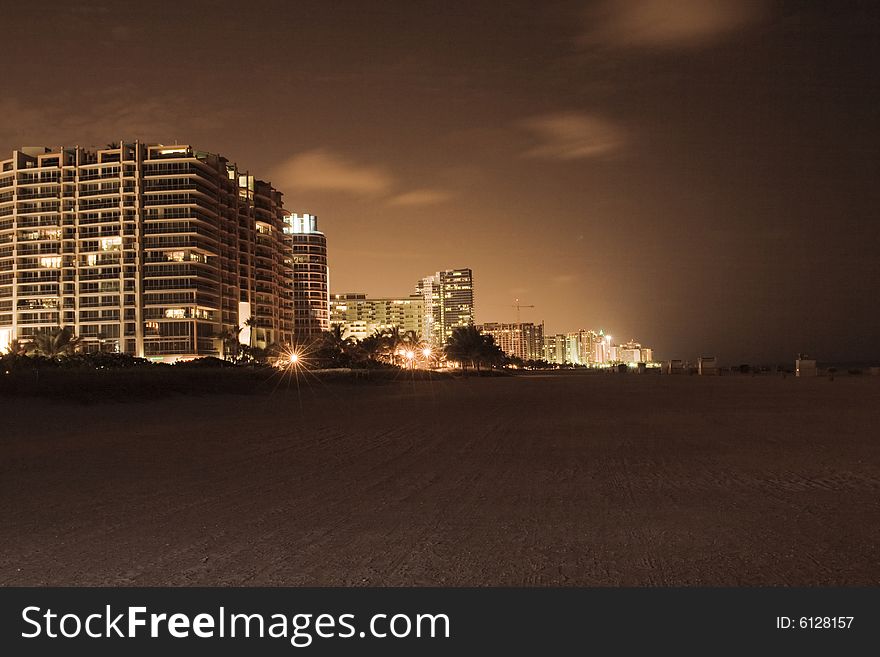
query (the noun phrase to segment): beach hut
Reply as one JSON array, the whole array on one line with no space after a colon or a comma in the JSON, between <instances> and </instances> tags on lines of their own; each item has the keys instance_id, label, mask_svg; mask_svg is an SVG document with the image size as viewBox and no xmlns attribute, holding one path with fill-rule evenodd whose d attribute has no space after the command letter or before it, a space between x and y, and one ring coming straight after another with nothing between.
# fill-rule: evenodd
<instances>
[{"instance_id":1,"label":"beach hut","mask_svg":"<svg viewBox=\"0 0 880 657\"><path fill-rule=\"evenodd\" d=\"M666 374L684 374L685 372L683 361L679 359L674 359L666 362Z\"/></svg>"},{"instance_id":2,"label":"beach hut","mask_svg":"<svg viewBox=\"0 0 880 657\"><path fill-rule=\"evenodd\" d=\"M796 377L815 377L818 373L816 360L809 357L801 353L796 360L795 369Z\"/></svg>"},{"instance_id":3,"label":"beach hut","mask_svg":"<svg viewBox=\"0 0 880 657\"><path fill-rule=\"evenodd\" d=\"M701 356L698 360L698 372L701 376L718 374L717 363L716 357L712 356Z\"/></svg>"}]
</instances>

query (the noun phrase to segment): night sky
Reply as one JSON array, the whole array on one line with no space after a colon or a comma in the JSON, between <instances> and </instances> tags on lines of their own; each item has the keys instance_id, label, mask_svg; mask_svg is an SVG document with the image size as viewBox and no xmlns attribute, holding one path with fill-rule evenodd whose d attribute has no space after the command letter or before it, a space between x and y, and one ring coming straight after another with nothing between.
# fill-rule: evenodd
<instances>
[{"instance_id":1,"label":"night sky","mask_svg":"<svg viewBox=\"0 0 880 657\"><path fill-rule=\"evenodd\" d=\"M289 211L317 213L330 244L332 292L409 295L417 278L443 268L470 267L475 271L477 321L515 321L514 298L537 307L521 311L523 321L545 321L549 333L601 327L621 341L636 337L663 359L715 354L723 362L790 362L802 350L826 362L880 358L879 229L880 2L751 2L747 0L622 0L614 2L154 2L10 2L2 10L3 91L0 95L0 147L6 154L23 145L99 146L120 139L186 143L224 155L282 190Z\"/></svg>"}]
</instances>

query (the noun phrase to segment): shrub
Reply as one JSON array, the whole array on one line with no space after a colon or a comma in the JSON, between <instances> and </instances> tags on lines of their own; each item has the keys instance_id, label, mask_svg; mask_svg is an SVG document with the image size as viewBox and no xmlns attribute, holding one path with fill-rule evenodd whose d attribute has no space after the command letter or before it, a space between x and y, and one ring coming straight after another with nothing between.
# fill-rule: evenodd
<instances>
[{"instance_id":1,"label":"shrub","mask_svg":"<svg viewBox=\"0 0 880 657\"><path fill-rule=\"evenodd\" d=\"M174 364L175 367L182 368L208 368L231 367L236 367L236 365L228 361L212 356L199 358L185 361L180 361Z\"/></svg>"}]
</instances>

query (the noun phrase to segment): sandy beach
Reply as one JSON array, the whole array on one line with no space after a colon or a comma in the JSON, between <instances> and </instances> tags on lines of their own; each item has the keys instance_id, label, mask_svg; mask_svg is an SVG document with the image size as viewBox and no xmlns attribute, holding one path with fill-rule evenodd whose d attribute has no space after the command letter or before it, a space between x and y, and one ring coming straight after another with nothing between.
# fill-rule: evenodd
<instances>
[{"instance_id":1,"label":"sandy beach","mask_svg":"<svg viewBox=\"0 0 880 657\"><path fill-rule=\"evenodd\" d=\"M29 398L1 399L0 455L0 585L600 585L824 585L878 585L880 577L880 378L839 376L836 380L737 376L721 377L548 374L516 377L373 383L354 385L315 382L269 394L182 396L139 402L77 403Z\"/></svg>"}]
</instances>

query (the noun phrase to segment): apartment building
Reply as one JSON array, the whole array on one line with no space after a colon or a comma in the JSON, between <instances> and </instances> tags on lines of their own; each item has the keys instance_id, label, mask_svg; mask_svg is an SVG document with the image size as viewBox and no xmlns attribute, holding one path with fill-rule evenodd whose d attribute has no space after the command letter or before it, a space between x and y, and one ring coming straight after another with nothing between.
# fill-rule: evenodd
<instances>
[{"instance_id":1,"label":"apartment building","mask_svg":"<svg viewBox=\"0 0 880 657\"><path fill-rule=\"evenodd\" d=\"M294 330L290 244L285 234L281 193L219 155L186 146L119 142L94 151L81 148L22 148L0 163L0 343L28 339L38 330L71 327L90 351L115 351L164 361L222 353L220 335L237 332L242 343L258 347L290 341Z\"/></svg>"},{"instance_id":2,"label":"apartment building","mask_svg":"<svg viewBox=\"0 0 880 657\"><path fill-rule=\"evenodd\" d=\"M330 327L329 269L326 237L318 228L318 217L314 215L293 213L285 216L285 231L292 250L291 263L293 286L293 312L295 333L298 340L313 338Z\"/></svg>"},{"instance_id":3,"label":"apartment building","mask_svg":"<svg viewBox=\"0 0 880 657\"><path fill-rule=\"evenodd\" d=\"M424 337L424 300L419 296L388 298L369 298L363 293L332 294L330 304L330 324L342 326L343 336L361 340L376 332L396 327L402 333L413 332L420 337Z\"/></svg>"},{"instance_id":4,"label":"apartment building","mask_svg":"<svg viewBox=\"0 0 880 657\"><path fill-rule=\"evenodd\" d=\"M467 268L440 271L419 280L416 285L416 294L424 299L424 329L426 339L439 346L446 343L454 328L471 324L475 322L473 276L472 270Z\"/></svg>"},{"instance_id":5,"label":"apartment building","mask_svg":"<svg viewBox=\"0 0 880 657\"><path fill-rule=\"evenodd\" d=\"M495 342L507 355L517 357L525 361L532 360L538 360L544 358L544 329L543 324L530 323L485 323L477 327L481 332L492 336Z\"/></svg>"}]
</instances>

